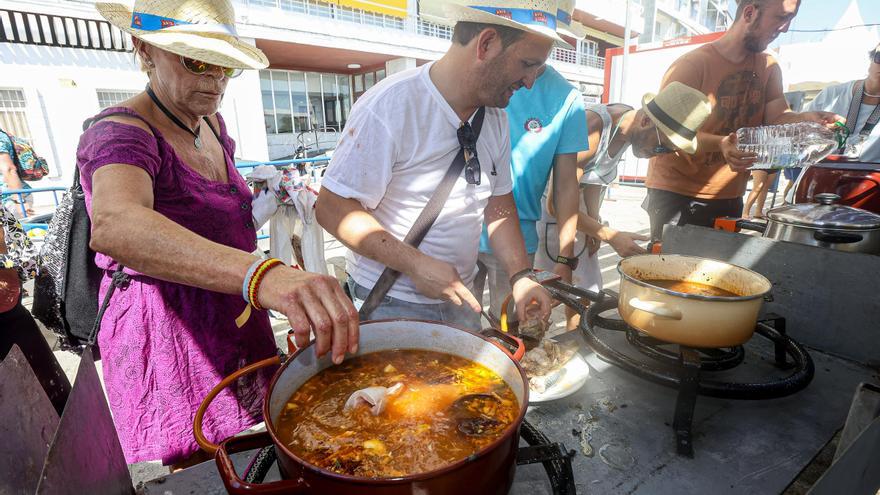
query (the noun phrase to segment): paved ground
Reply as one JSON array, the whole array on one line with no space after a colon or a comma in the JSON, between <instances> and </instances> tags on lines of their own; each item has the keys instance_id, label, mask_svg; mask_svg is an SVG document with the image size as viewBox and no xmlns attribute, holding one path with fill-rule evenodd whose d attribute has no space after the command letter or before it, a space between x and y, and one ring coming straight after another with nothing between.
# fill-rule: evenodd
<instances>
[{"instance_id":1,"label":"paved ground","mask_svg":"<svg viewBox=\"0 0 880 495\"><path fill-rule=\"evenodd\" d=\"M602 208L602 215L615 229L645 234L649 233L648 215L640 208L645 196L645 188L635 186L617 186L611 188ZM615 268L620 259L610 246L604 244L599 251L599 260L605 288L615 289L620 279ZM325 254L328 262L334 269L335 275L339 278L344 277L344 247L337 241L328 235L325 244ZM156 463L142 463L131 467L132 476L135 483L148 480L167 473L167 469ZM79 363L78 357L68 352L56 351L56 355L72 382ZM273 327L279 347L286 350L286 334L289 327L286 319L272 319ZM564 327L564 308L560 306L552 311L553 333L561 331ZM56 345L54 336L47 333L47 338L52 345ZM25 298L25 306L30 306L30 298ZM488 294L484 294L484 301L488 303ZM779 196L777 204L782 202Z\"/></svg>"}]
</instances>

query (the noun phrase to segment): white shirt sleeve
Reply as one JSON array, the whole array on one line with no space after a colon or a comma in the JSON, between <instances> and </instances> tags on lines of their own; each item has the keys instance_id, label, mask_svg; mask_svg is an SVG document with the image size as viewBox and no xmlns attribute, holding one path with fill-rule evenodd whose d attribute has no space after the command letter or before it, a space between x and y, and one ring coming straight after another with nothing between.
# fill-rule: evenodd
<instances>
[{"instance_id":1,"label":"white shirt sleeve","mask_svg":"<svg viewBox=\"0 0 880 495\"><path fill-rule=\"evenodd\" d=\"M852 86L848 83L840 83L842 84L831 85L821 90L817 96L809 103L805 106L804 111L826 111L839 112L842 105L837 104L842 100L846 103L846 109L843 109L844 113L848 110L849 104L852 99L851 96L847 98L840 98L843 96L849 96L846 92L851 91Z\"/></svg>"},{"instance_id":2,"label":"white shirt sleeve","mask_svg":"<svg viewBox=\"0 0 880 495\"><path fill-rule=\"evenodd\" d=\"M392 177L392 170L397 158L397 151L392 134L381 119L368 107L359 108L355 107L343 131L343 135L339 142L326 172L322 179L321 186L344 198L359 200L364 208L371 210L376 208L384 196L388 185Z\"/></svg>"},{"instance_id":3,"label":"white shirt sleeve","mask_svg":"<svg viewBox=\"0 0 880 495\"><path fill-rule=\"evenodd\" d=\"M492 196L499 196L511 193L513 188L511 166L511 144L509 128L509 123L506 114L502 113L502 117L500 121L502 139L501 142L501 152L496 164L497 178L493 187Z\"/></svg>"}]
</instances>

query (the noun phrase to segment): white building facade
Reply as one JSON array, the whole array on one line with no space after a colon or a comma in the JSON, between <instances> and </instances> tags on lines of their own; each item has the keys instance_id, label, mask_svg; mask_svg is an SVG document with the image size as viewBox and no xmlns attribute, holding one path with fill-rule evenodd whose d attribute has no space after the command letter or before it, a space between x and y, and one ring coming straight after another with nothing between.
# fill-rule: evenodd
<instances>
[{"instance_id":1,"label":"white building facade","mask_svg":"<svg viewBox=\"0 0 880 495\"><path fill-rule=\"evenodd\" d=\"M239 34L267 53L271 66L265 71L247 71L230 82L221 109L231 135L237 143L236 159L262 161L292 157L301 145L315 153L331 146L345 125L352 103L366 90L388 75L440 58L449 46L452 30L442 17L440 1L384 0L380 1L334 0L333 4L311 0L234 0ZM31 141L38 153L48 160L52 174L33 186L65 186L71 183L82 122L87 118L143 90L147 80L134 61L129 37L102 20L90 2L71 0L33 0L29 2L0 0L0 128ZM587 94L602 94L604 64L602 47L622 44L624 9L621 2L602 0L578 7L575 18L593 26L579 26L588 37L573 50L555 49L549 62ZM643 22L638 11L631 21L634 35L640 32Z\"/></svg>"}]
</instances>

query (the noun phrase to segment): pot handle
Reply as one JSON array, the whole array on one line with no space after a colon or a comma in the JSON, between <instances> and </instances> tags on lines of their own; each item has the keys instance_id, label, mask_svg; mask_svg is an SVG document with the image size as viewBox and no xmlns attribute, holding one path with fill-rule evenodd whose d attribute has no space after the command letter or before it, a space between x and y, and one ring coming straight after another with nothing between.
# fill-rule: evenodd
<instances>
[{"instance_id":1,"label":"pot handle","mask_svg":"<svg viewBox=\"0 0 880 495\"><path fill-rule=\"evenodd\" d=\"M814 238L816 241L835 244L843 244L856 243L863 240L863 236L860 234L823 230L818 230L814 232Z\"/></svg>"},{"instance_id":2,"label":"pot handle","mask_svg":"<svg viewBox=\"0 0 880 495\"><path fill-rule=\"evenodd\" d=\"M224 379L210 391L200 405L194 418L193 431L196 441L200 447L211 455L215 454L220 447L206 438L202 430L203 417L210 404L217 395L225 388L240 377L266 367L281 364L281 355L265 359L244 367L236 371Z\"/></svg>"},{"instance_id":3,"label":"pot handle","mask_svg":"<svg viewBox=\"0 0 880 495\"><path fill-rule=\"evenodd\" d=\"M247 495L251 494L270 495L279 495L293 493L305 493L305 487L294 480L283 480L267 483L248 483L240 478L231 459L230 454L261 448L272 444L272 439L268 432L263 432L230 438L219 444L215 459L218 471L228 493L235 495Z\"/></svg>"},{"instance_id":4,"label":"pot handle","mask_svg":"<svg viewBox=\"0 0 880 495\"><path fill-rule=\"evenodd\" d=\"M524 355L526 350L524 342L520 338L493 328L482 329L480 334L487 338L494 339L500 342L494 342L500 349L517 362L521 361Z\"/></svg>"},{"instance_id":5,"label":"pot handle","mask_svg":"<svg viewBox=\"0 0 880 495\"><path fill-rule=\"evenodd\" d=\"M682 314L680 310L667 308L664 304L650 301L644 301L636 297L634 297L629 300L629 305L636 309L649 313L659 317L678 320L682 320Z\"/></svg>"}]
</instances>

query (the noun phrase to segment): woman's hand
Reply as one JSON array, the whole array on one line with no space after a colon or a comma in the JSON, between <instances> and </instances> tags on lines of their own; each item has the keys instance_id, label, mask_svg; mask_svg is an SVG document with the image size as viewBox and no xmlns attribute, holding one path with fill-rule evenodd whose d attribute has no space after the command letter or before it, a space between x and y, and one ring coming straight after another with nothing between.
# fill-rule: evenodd
<instances>
[{"instance_id":1,"label":"woman's hand","mask_svg":"<svg viewBox=\"0 0 880 495\"><path fill-rule=\"evenodd\" d=\"M261 306L284 313L287 317L294 331L295 343L300 349L309 343L311 329L315 334L317 356L321 356L332 350L333 363L341 364L346 352L353 354L357 352L359 335L359 326L358 313L335 278L328 276L298 270L284 266L269 270L262 282L257 297Z\"/></svg>"}]
</instances>

